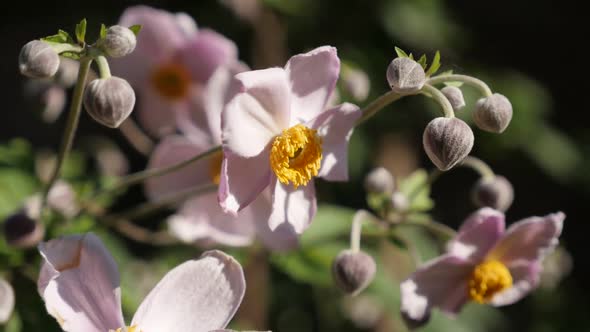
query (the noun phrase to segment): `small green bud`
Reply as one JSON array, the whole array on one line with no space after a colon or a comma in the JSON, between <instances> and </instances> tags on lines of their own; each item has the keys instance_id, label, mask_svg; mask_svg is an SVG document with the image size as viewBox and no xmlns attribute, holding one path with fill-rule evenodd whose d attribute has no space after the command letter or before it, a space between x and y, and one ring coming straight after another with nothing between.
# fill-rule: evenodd
<instances>
[{"instance_id":1,"label":"small green bud","mask_svg":"<svg viewBox=\"0 0 590 332\"><path fill-rule=\"evenodd\" d=\"M33 78L47 78L52 76L57 72L60 62L58 54L48 43L38 40L33 40L24 45L19 55L19 68L21 73L26 76Z\"/></svg>"},{"instance_id":2,"label":"small green bud","mask_svg":"<svg viewBox=\"0 0 590 332\"><path fill-rule=\"evenodd\" d=\"M135 48L137 43L137 39L134 33L129 28L119 25L115 25L108 28L105 38L100 42L100 46L107 55L111 57L122 57L127 55L131 53Z\"/></svg>"},{"instance_id":3,"label":"small green bud","mask_svg":"<svg viewBox=\"0 0 590 332\"><path fill-rule=\"evenodd\" d=\"M390 193L394 191L395 185L393 175L386 169L382 167L379 167L372 170L366 177L364 183L365 189L370 193Z\"/></svg>"},{"instance_id":4,"label":"small green bud","mask_svg":"<svg viewBox=\"0 0 590 332\"><path fill-rule=\"evenodd\" d=\"M28 211L22 210L7 217L3 224L3 230L7 245L19 248L30 248L35 246L42 240L45 233L44 227L35 220L30 217Z\"/></svg>"},{"instance_id":5,"label":"small green bud","mask_svg":"<svg viewBox=\"0 0 590 332\"><path fill-rule=\"evenodd\" d=\"M509 181L505 177L496 175L492 179L486 178L481 178L474 186L472 192L472 198L475 204L481 207L488 207L505 212L511 205L514 198L514 194L513 187Z\"/></svg>"},{"instance_id":6,"label":"small green bud","mask_svg":"<svg viewBox=\"0 0 590 332\"><path fill-rule=\"evenodd\" d=\"M386 76L389 84L392 90L400 94L412 94L421 90L426 81L426 76L423 67L417 62L409 58L403 57L398 57L393 60L388 67Z\"/></svg>"},{"instance_id":7,"label":"small green bud","mask_svg":"<svg viewBox=\"0 0 590 332\"><path fill-rule=\"evenodd\" d=\"M489 97L478 99L473 116L475 124L481 129L489 132L498 133L502 133L507 127L512 119L513 111L510 101L503 95L496 93Z\"/></svg>"},{"instance_id":8,"label":"small green bud","mask_svg":"<svg viewBox=\"0 0 590 332\"><path fill-rule=\"evenodd\" d=\"M456 112L460 110L465 106L465 102L463 94L461 89L457 87L453 86L447 86L443 88L442 87L441 91L449 101L452 106L453 110Z\"/></svg>"},{"instance_id":9,"label":"small green bud","mask_svg":"<svg viewBox=\"0 0 590 332\"><path fill-rule=\"evenodd\" d=\"M373 279L376 271L376 264L373 258L369 255L363 252L354 252L350 250L344 250L335 259L332 267L333 277L338 287L343 291L349 294L354 295L358 294L368 286Z\"/></svg>"},{"instance_id":10,"label":"small green bud","mask_svg":"<svg viewBox=\"0 0 590 332\"><path fill-rule=\"evenodd\" d=\"M10 283L0 277L0 324L6 323L10 318L14 309L15 304L15 300L14 291Z\"/></svg>"},{"instance_id":11,"label":"small green bud","mask_svg":"<svg viewBox=\"0 0 590 332\"><path fill-rule=\"evenodd\" d=\"M439 117L432 120L427 126L423 135L423 142L424 148L428 156L431 160L440 170L445 171L450 169L465 158L470 152L474 143L474 136L470 127L463 121L457 118L449 118Z\"/></svg>"},{"instance_id":12,"label":"small green bud","mask_svg":"<svg viewBox=\"0 0 590 332\"><path fill-rule=\"evenodd\" d=\"M96 79L89 83L86 89L84 99L84 104L89 114L98 122L110 128L117 128L131 113L135 104L135 94L132 88L127 81L121 78L112 76L107 78Z\"/></svg>"}]
</instances>

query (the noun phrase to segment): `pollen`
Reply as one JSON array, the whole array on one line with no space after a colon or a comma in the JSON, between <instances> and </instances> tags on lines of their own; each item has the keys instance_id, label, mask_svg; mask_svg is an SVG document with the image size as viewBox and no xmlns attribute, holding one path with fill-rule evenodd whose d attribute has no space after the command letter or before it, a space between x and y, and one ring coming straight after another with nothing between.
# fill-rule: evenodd
<instances>
[{"instance_id":1,"label":"pollen","mask_svg":"<svg viewBox=\"0 0 590 332\"><path fill-rule=\"evenodd\" d=\"M317 130L311 129L301 124L299 124L283 131L281 135L277 136L273 141L270 154L270 164L271 168L281 183L286 184L292 183L295 188L301 185L306 185L313 177L317 176L321 165L322 155L322 139L317 135Z\"/></svg>"},{"instance_id":2,"label":"pollen","mask_svg":"<svg viewBox=\"0 0 590 332\"><path fill-rule=\"evenodd\" d=\"M125 328L119 328L116 330L111 330L108 332L141 332L138 326L136 325Z\"/></svg>"},{"instance_id":3,"label":"pollen","mask_svg":"<svg viewBox=\"0 0 590 332\"><path fill-rule=\"evenodd\" d=\"M223 159L223 155L222 152L220 152L215 154L210 158L209 163L209 176L212 182L218 185L219 185L220 181L221 169Z\"/></svg>"},{"instance_id":4,"label":"pollen","mask_svg":"<svg viewBox=\"0 0 590 332\"><path fill-rule=\"evenodd\" d=\"M502 263L496 260L489 260L475 267L468 282L468 292L471 299L479 303L487 303L492 299L494 295L512 286L513 280L508 268Z\"/></svg>"},{"instance_id":5,"label":"pollen","mask_svg":"<svg viewBox=\"0 0 590 332\"><path fill-rule=\"evenodd\" d=\"M151 75L151 81L156 91L163 97L172 100L182 99L188 95L191 83L191 79L190 74L186 68L180 64L170 63L158 67Z\"/></svg>"}]
</instances>

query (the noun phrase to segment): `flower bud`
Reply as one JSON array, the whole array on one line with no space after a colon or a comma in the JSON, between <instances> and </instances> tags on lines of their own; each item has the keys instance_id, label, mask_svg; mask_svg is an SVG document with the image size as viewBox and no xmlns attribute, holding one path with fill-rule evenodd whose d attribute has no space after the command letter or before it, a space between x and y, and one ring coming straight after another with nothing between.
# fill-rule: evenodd
<instances>
[{"instance_id":1,"label":"flower bud","mask_svg":"<svg viewBox=\"0 0 590 332\"><path fill-rule=\"evenodd\" d=\"M337 286L343 291L351 295L355 295L361 292L372 280L376 271L376 264L373 258L369 255L363 252L354 252L350 250L345 250L340 253L333 262L332 273Z\"/></svg>"},{"instance_id":2,"label":"flower bud","mask_svg":"<svg viewBox=\"0 0 590 332\"><path fill-rule=\"evenodd\" d=\"M514 194L513 188L510 182L504 176L495 176L491 179L487 178L481 178L474 186L472 192L472 198L475 204L481 207L490 207L497 210L503 211L503 212L507 210L513 202Z\"/></svg>"},{"instance_id":3,"label":"flower bud","mask_svg":"<svg viewBox=\"0 0 590 332\"><path fill-rule=\"evenodd\" d=\"M411 206L407 197L404 193L397 191L392 194L391 198L392 208L398 211L405 211Z\"/></svg>"},{"instance_id":4,"label":"flower bud","mask_svg":"<svg viewBox=\"0 0 590 332\"><path fill-rule=\"evenodd\" d=\"M463 121L457 118L447 118L439 117L432 120L427 126L423 135L423 142L424 148L428 156L435 165L441 170L445 171L450 169L459 162L463 160L470 152L474 143L474 136L470 127Z\"/></svg>"},{"instance_id":5,"label":"flower bud","mask_svg":"<svg viewBox=\"0 0 590 332\"><path fill-rule=\"evenodd\" d=\"M111 57L122 57L127 55L131 53L136 47L137 39L134 33L129 28L119 25L115 25L108 28L105 38L100 42L100 46L104 52Z\"/></svg>"},{"instance_id":6,"label":"flower bud","mask_svg":"<svg viewBox=\"0 0 590 332\"><path fill-rule=\"evenodd\" d=\"M15 302L14 292L12 286L4 279L0 278L0 324L6 323L9 319L12 313L14 308Z\"/></svg>"},{"instance_id":7,"label":"flower bud","mask_svg":"<svg viewBox=\"0 0 590 332\"><path fill-rule=\"evenodd\" d=\"M48 43L38 40L34 40L27 43L21 50L19 57L19 68L21 73L26 76L33 78L45 78L53 76L57 72L60 61L58 54Z\"/></svg>"},{"instance_id":8,"label":"flower bud","mask_svg":"<svg viewBox=\"0 0 590 332\"><path fill-rule=\"evenodd\" d=\"M367 192L374 193L392 193L395 187L394 179L391 173L386 169L382 167L379 167L372 170L366 177L364 183L365 188Z\"/></svg>"},{"instance_id":9,"label":"flower bud","mask_svg":"<svg viewBox=\"0 0 590 332\"><path fill-rule=\"evenodd\" d=\"M452 106L453 110L456 112L460 110L465 106L465 102L462 90L457 87L453 86L446 86L440 90L445 96L449 101Z\"/></svg>"},{"instance_id":10,"label":"flower bud","mask_svg":"<svg viewBox=\"0 0 590 332\"><path fill-rule=\"evenodd\" d=\"M111 128L117 128L132 112L135 102L135 94L132 88L126 80L118 77L108 77L110 78L98 79L91 82L87 86L84 98L84 104L88 112L95 120L104 125Z\"/></svg>"},{"instance_id":11,"label":"flower bud","mask_svg":"<svg viewBox=\"0 0 590 332\"><path fill-rule=\"evenodd\" d=\"M36 246L43 238L45 232L43 226L36 221L32 219L26 211L22 210L9 216L3 223L3 230L7 244L19 248L30 248Z\"/></svg>"},{"instance_id":12,"label":"flower bud","mask_svg":"<svg viewBox=\"0 0 590 332\"><path fill-rule=\"evenodd\" d=\"M426 81L426 76L423 68L419 63L409 58L403 57L398 57L391 62L387 70L387 79L392 90L401 94L410 94L418 92L422 88Z\"/></svg>"},{"instance_id":13,"label":"flower bud","mask_svg":"<svg viewBox=\"0 0 590 332\"><path fill-rule=\"evenodd\" d=\"M511 103L505 96L496 93L488 97L479 99L476 105L475 110L473 115L475 124L481 129L487 131L495 133L502 133L508 126L512 118L513 112Z\"/></svg>"}]
</instances>

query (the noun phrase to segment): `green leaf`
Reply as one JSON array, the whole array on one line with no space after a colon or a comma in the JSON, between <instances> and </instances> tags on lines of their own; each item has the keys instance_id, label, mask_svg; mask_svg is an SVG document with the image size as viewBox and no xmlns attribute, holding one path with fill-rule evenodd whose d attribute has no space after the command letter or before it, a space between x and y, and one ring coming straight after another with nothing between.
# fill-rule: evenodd
<instances>
[{"instance_id":1,"label":"green leaf","mask_svg":"<svg viewBox=\"0 0 590 332\"><path fill-rule=\"evenodd\" d=\"M106 26L104 25L106 24L101 24L100 31L100 38L102 39L106 38L107 30Z\"/></svg>"},{"instance_id":2,"label":"green leaf","mask_svg":"<svg viewBox=\"0 0 590 332\"><path fill-rule=\"evenodd\" d=\"M18 169L10 168L0 169L0 218L3 218L21 207L23 200L34 193L38 188L37 183L32 175Z\"/></svg>"},{"instance_id":3,"label":"green leaf","mask_svg":"<svg viewBox=\"0 0 590 332\"><path fill-rule=\"evenodd\" d=\"M68 58L75 60L79 60L80 58L80 54L73 52L63 52L59 54L61 55L60 56Z\"/></svg>"},{"instance_id":4,"label":"green leaf","mask_svg":"<svg viewBox=\"0 0 590 332\"><path fill-rule=\"evenodd\" d=\"M395 49L395 51L398 57L404 57L409 58L409 55L404 51L400 48L396 46Z\"/></svg>"},{"instance_id":5,"label":"green leaf","mask_svg":"<svg viewBox=\"0 0 590 332\"><path fill-rule=\"evenodd\" d=\"M141 30L142 28L142 26L140 25L133 25L128 28L137 36Z\"/></svg>"},{"instance_id":6,"label":"green leaf","mask_svg":"<svg viewBox=\"0 0 590 332\"><path fill-rule=\"evenodd\" d=\"M437 50L435 54L434 58L429 68L426 73L426 76L430 76L436 73L440 67L441 66L440 59L440 52Z\"/></svg>"},{"instance_id":7,"label":"green leaf","mask_svg":"<svg viewBox=\"0 0 590 332\"><path fill-rule=\"evenodd\" d=\"M355 210L348 208L325 204L321 204L318 208L317 213L312 224L301 237L300 240L301 247L306 247L325 242L327 240L345 236L350 232L353 217Z\"/></svg>"},{"instance_id":8,"label":"green leaf","mask_svg":"<svg viewBox=\"0 0 590 332\"><path fill-rule=\"evenodd\" d=\"M74 41L70 35L65 31L60 29L57 34L50 36L42 38L40 39L43 41L55 43L67 43L74 44Z\"/></svg>"},{"instance_id":9,"label":"green leaf","mask_svg":"<svg viewBox=\"0 0 590 332\"><path fill-rule=\"evenodd\" d=\"M406 195L410 203L410 210L417 212L428 211L435 205L430 197L430 185L427 172L421 168L410 175L410 176L400 181L399 187L401 192Z\"/></svg>"},{"instance_id":10,"label":"green leaf","mask_svg":"<svg viewBox=\"0 0 590 332\"><path fill-rule=\"evenodd\" d=\"M425 71L427 64L427 59L426 54L423 54L418 61L418 62L422 67ZM436 58L435 59L436 61Z\"/></svg>"},{"instance_id":11,"label":"green leaf","mask_svg":"<svg viewBox=\"0 0 590 332\"><path fill-rule=\"evenodd\" d=\"M83 44L85 43L85 37L87 25L87 21L85 18L81 20L79 24L77 24L75 28L75 32L78 43Z\"/></svg>"}]
</instances>

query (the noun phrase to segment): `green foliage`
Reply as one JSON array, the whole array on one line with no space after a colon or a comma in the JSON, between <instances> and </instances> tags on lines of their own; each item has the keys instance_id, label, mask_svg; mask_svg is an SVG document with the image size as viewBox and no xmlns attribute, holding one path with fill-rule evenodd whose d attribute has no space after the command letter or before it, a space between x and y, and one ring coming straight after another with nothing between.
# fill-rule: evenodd
<instances>
[{"instance_id":1,"label":"green foliage","mask_svg":"<svg viewBox=\"0 0 590 332\"><path fill-rule=\"evenodd\" d=\"M35 193L38 188L38 184L34 178L29 174L14 168L0 168L0 218L4 218L18 209L22 207L23 201L28 197Z\"/></svg>"},{"instance_id":2,"label":"green foliage","mask_svg":"<svg viewBox=\"0 0 590 332\"><path fill-rule=\"evenodd\" d=\"M137 36L141 30L142 26L140 25L133 25L128 28Z\"/></svg>"},{"instance_id":3,"label":"green foliage","mask_svg":"<svg viewBox=\"0 0 590 332\"><path fill-rule=\"evenodd\" d=\"M87 20L84 18L77 24L75 28L75 32L78 43L82 45L85 44L85 39L87 24Z\"/></svg>"},{"instance_id":4,"label":"green foliage","mask_svg":"<svg viewBox=\"0 0 590 332\"><path fill-rule=\"evenodd\" d=\"M102 39L106 38L107 30L107 26L106 28L105 24L101 24L100 31L99 35L101 39Z\"/></svg>"},{"instance_id":5,"label":"green foliage","mask_svg":"<svg viewBox=\"0 0 590 332\"><path fill-rule=\"evenodd\" d=\"M426 76L431 76L437 72L441 65L440 60L440 52L437 50L435 54L434 58L429 68L426 72ZM423 67L426 68L426 64L424 64Z\"/></svg>"},{"instance_id":6,"label":"green foliage","mask_svg":"<svg viewBox=\"0 0 590 332\"><path fill-rule=\"evenodd\" d=\"M58 43L62 44L63 43L74 44L75 42L68 32L65 31L60 29L57 34L41 38L41 40L48 42L54 43Z\"/></svg>"},{"instance_id":7,"label":"green foliage","mask_svg":"<svg viewBox=\"0 0 590 332\"><path fill-rule=\"evenodd\" d=\"M406 195L410 204L409 209L410 211L419 212L423 212L431 210L435 204L430 197L430 186L428 173L424 169L419 169L406 178L402 179L399 184L399 190Z\"/></svg>"}]
</instances>

